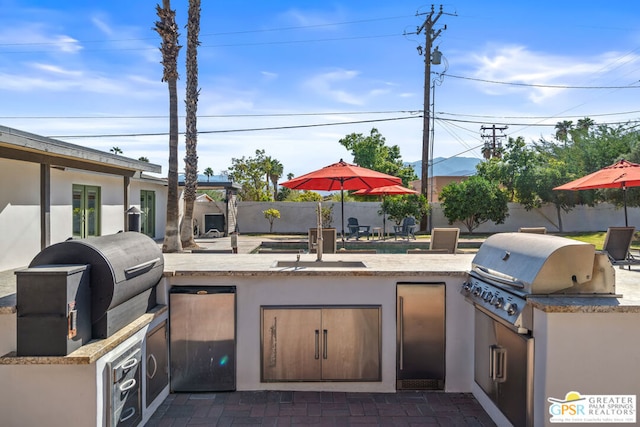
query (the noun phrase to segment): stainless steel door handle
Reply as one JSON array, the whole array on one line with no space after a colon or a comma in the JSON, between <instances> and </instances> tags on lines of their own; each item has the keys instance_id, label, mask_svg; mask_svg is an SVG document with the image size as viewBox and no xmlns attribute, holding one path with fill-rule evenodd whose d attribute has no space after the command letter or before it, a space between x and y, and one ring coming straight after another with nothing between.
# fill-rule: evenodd
<instances>
[{"instance_id":1,"label":"stainless steel door handle","mask_svg":"<svg viewBox=\"0 0 640 427\"><path fill-rule=\"evenodd\" d=\"M315 332L315 359L319 359L320 358L319 351L319 330L316 329Z\"/></svg>"},{"instance_id":2,"label":"stainless steel door handle","mask_svg":"<svg viewBox=\"0 0 640 427\"><path fill-rule=\"evenodd\" d=\"M327 345L328 340L327 337L328 333L327 329L324 329L323 332L323 359L327 359L327 352L328 354Z\"/></svg>"},{"instance_id":3,"label":"stainless steel door handle","mask_svg":"<svg viewBox=\"0 0 640 427\"><path fill-rule=\"evenodd\" d=\"M404 299L401 295L399 298L399 327L400 343L399 347L400 370L403 371L404 359Z\"/></svg>"},{"instance_id":4,"label":"stainless steel door handle","mask_svg":"<svg viewBox=\"0 0 640 427\"><path fill-rule=\"evenodd\" d=\"M269 363L269 367L275 367L277 363L277 317L274 317L272 326L270 327L271 343L271 347Z\"/></svg>"},{"instance_id":5,"label":"stainless steel door handle","mask_svg":"<svg viewBox=\"0 0 640 427\"><path fill-rule=\"evenodd\" d=\"M491 380L497 383L501 383L506 382L507 378L507 370L506 366L507 356L507 350L504 348L497 345L491 345L490 348L490 369L489 373Z\"/></svg>"}]
</instances>

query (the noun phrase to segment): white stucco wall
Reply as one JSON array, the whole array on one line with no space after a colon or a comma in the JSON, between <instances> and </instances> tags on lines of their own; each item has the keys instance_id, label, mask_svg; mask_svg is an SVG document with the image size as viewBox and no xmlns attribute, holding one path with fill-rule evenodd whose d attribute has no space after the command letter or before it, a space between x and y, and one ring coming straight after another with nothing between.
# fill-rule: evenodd
<instances>
[{"instance_id":1,"label":"white stucco wall","mask_svg":"<svg viewBox=\"0 0 640 427\"><path fill-rule=\"evenodd\" d=\"M165 183L146 179L137 180L131 179L129 198L130 207L134 206L140 210L140 190L154 191L156 199L155 220L155 239L163 239L166 223L167 189Z\"/></svg>"},{"instance_id":2,"label":"white stucco wall","mask_svg":"<svg viewBox=\"0 0 640 427\"><path fill-rule=\"evenodd\" d=\"M40 203L39 182L40 170L39 165L31 163L18 161L11 161L0 158L0 271L14 268L25 265L25 260L30 260L40 249Z\"/></svg>"},{"instance_id":3,"label":"white stucco wall","mask_svg":"<svg viewBox=\"0 0 640 427\"><path fill-rule=\"evenodd\" d=\"M16 313L6 314L4 313L0 313L0 356L16 350L17 327L16 318Z\"/></svg>"},{"instance_id":4,"label":"white stucco wall","mask_svg":"<svg viewBox=\"0 0 640 427\"><path fill-rule=\"evenodd\" d=\"M0 159L0 272L26 266L41 249L40 218L40 165L28 162ZM87 172L68 168L63 170L52 167L50 176L51 180L50 243L54 244L65 240L72 236L72 189L74 184L100 186L101 203L100 231L102 235L111 234L127 229L124 213L129 207L123 207L124 193L124 178L120 176ZM166 188L164 183L151 180L144 180L131 179L129 199L131 206L140 207L140 189L156 191L156 238L163 238L166 221Z\"/></svg>"},{"instance_id":5,"label":"white stucco wall","mask_svg":"<svg viewBox=\"0 0 640 427\"><path fill-rule=\"evenodd\" d=\"M274 221L273 233L307 233L308 228L316 227L317 202L294 203L290 202L238 202L238 220L241 233L269 233L269 224L262 212L267 209L274 208L280 210L281 218ZM594 207L578 206L568 213L562 212L563 232L573 232L606 231L609 226L624 226L624 210L607 203L603 203ZM521 227L546 227L549 232L559 232L557 213L554 206L548 205L529 211L525 210L520 204L510 203L508 216L504 224L497 225L491 222L484 223L473 232L480 234L517 231ZM383 223L382 217L378 212L380 208L380 202L345 202L344 207L345 228L348 217L356 217L361 225L369 225L373 227L382 227ZM467 233L467 228L461 223L448 224L448 220L444 217L440 203L433 203L432 208L432 227L459 227L462 233ZM340 202L322 202L323 207L333 206L333 220L332 227L337 228L338 235L342 229ZM640 208L630 208L628 210L628 221L630 225L640 228ZM387 217L386 224L387 233L392 233L394 222Z\"/></svg>"},{"instance_id":6,"label":"white stucco wall","mask_svg":"<svg viewBox=\"0 0 640 427\"><path fill-rule=\"evenodd\" d=\"M107 365L136 343L144 340L147 333L166 319L166 315L159 317L127 339L93 364L25 364L21 365L7 364L0 364L0 406L0 425L15 427L45 426L50 427L88 426L102 427L108 425L108 389L111 383L111 372ZM146 408L146 346L142 344L141 384L142 426L147 421L169 394L168 385L150 405Z\"/></svg>"},{"instance_id":7,"label":"white stucco wall","mask_svg":"<svg viewBox=\"0 0 640 427\"><path fill-rule=\"evenodd\" d=\"M539 426L550 426L548 410L550 405L546 398L563 399L568 392L575 391L583 395L636 395L637 400L640 394L640 313L544 313L535 309L534 314L534 337L535 341L534 374L534 402L535 416L534 425Z\"/></svg>"}]
</instances>

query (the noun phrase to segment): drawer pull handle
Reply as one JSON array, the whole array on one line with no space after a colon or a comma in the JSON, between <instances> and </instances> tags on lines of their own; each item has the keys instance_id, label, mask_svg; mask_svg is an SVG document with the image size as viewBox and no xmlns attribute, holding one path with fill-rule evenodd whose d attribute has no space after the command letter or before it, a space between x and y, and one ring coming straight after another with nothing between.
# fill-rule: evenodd
<instances>
[{"instance_id":1,"label":"drawer pull handle","mask_svg":"<svg viewBox=\"0 0 640 427\"><path fill-rule=\"evenodd\" d=\"M158 365L155 357L153 354L149 354L147 360L147 368L148 366L147 373L147 378L152 379L155 375L156 374ZM150 368L153 363L153 369L151 370Z\"/></svg>"},{"instance_id":2,"label":"drawer pull handle","mask_svg":"<svg viewBox=\"0 0 640 427\"><path fill-rule=\"evenodd\" d=\"M124 362L121 366L122 369L125 370L130 369L134 367L138 364L138 360L135 358L131 358Z\"/></svg>"},{"instance_id":3,"label":"drawer pull handle","mask_svg":"<svg viewBox=\"0 0 640 427\"><path fill-rule=\"evenodd\" d=\"M130 407L123 411L123 412L120 418L119 422L123 422L134 416L136 414L136 410L135 407ZM125 415L126 413L126 417Z\"/></svg>"},{"instance_id":4,"label":"drawer pull handle","mask_svg":"<svg viewBox=\"0 0 640 427\"><path fill-rule=\"evenodd\" d=\"M121 392L124 392L131 389L136 386L137 383L135 379L129 379L121 384L119 388Z\"/></svg>"}]
</instances>

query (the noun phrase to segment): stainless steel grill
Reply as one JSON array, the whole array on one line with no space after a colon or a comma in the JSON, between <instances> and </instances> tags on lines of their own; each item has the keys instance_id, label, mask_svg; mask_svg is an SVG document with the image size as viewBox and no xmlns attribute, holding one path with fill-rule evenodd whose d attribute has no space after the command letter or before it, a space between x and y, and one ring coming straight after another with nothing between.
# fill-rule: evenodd
<instances>
[{"instance_id":1,"label":"stainless steel grill","mask_svg":"<svg viewBox=\"0 0 640 427\"><path fill-rule=\"evenodd\" d=\"M501 233L490 236L482 245L473 260L468 282L463 285L461 292L475 308L474 367L474 380L513 425L532 426L534 422L533 403L533 383L534 351L533 310L527 300L536 297L572 297L615 296L615 272L606 254L595 251L594 245L546 234L514 233Z\"/></svg>"},{"instance_id":2,"label":"stainless steel grill","mask_svg":"<svg viewBox=\"0 0 640 427\"><path fill-rule=\"evenodd\" d=\"M469 280L464 284L462 292L470 302L488 311L517 328L526 328L529 322L524 317L526 305L526 299L535 296L572 296L576 297L599 296L615 296L615 272L606 254L595 251L594 245L552 235L521 233L501 233L490 236L482 245L473 260Z\"/></svg>"}]
</instances>

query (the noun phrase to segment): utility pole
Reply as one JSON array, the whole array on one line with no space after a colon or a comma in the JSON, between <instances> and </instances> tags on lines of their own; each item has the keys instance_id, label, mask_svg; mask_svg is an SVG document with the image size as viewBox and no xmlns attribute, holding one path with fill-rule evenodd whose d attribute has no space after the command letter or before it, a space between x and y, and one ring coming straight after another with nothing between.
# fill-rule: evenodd
<instances>
[{"instance_id":1,"label":"utility pole","mask_svg":"<svg viewBox=\"0 0 640 427\"><path fill-rule=\"evenodd\" d=\"M481 125L481 131L485 131L489 130L493 131L490 134L482 133L481 136L485 141L483 149L483 157L487 160L493 157L497 157L500 158L502 153L502 145L500 141L506 137L503 132L509 127L505 125L501 126L497 126L494 124L490 126ZM501 133L497 135L496 131L500 131Z\"/></svg>"},{"instance_id":2,"label":"utility pole","mask_svg":"<svg viewBox=\"0 0 640 427\"><path fill-rule=\"evenodd\" d=\"M429 152L430 118L431 114L430 109L430 90L432 51L433 42L440 35L442 28L434 32L433 27L443 13L442 4L437 15L432 4L430 13L428 13L423 24L417 30L416 34L420 34L424 30L425 37L424 58L425 58L424 85L423 127L422 150L421 193L430 201L428 191L429 165ZM429 214L421 219L420 226L420 231L430 231L431 227L431 219ZM440 64L441 53L436 49L437 54L432 57L435 64ZM418 47L418 52L422 55L422 47Z\"/></svg>"}]
</instances>

